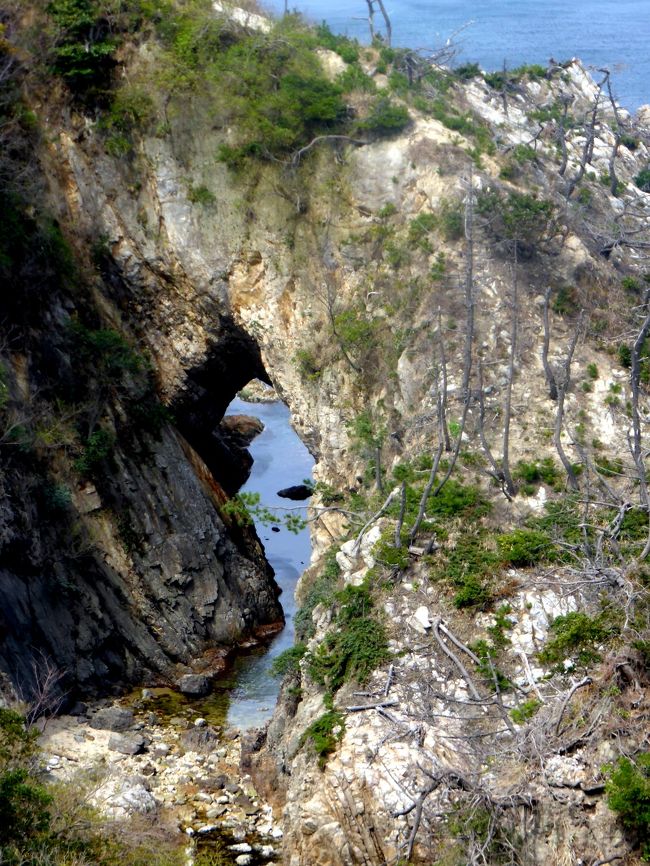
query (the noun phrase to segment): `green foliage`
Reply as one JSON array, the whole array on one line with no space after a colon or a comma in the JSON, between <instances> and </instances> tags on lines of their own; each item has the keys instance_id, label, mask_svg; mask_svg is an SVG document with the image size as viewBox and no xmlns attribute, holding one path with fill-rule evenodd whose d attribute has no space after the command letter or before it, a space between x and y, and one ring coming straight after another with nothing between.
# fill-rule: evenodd
<instances>
[{"instance_id":1,"label":"green foliage","mask_svg":"<svg viewBox=\"0 0 650 866\"><path fill-rule=\"evenodd\" d=\"M319 379L322 373L322 369L312 351L308 349L298 349L294 356L294 360L301 378L304 381L311 381Z\"/></svg>"},{"instance_id":2,"label":"green foliage","mask_svg":"<svg viewBox=\"0 0 650 866\"><path fill-rule=\"evenodd\" d=\"M214 204L216 199L213 193L204 185L197 186L190 186L188 189L188 200L192 203L207 206Z\"/></svg>"},{"instance_id":3,"label":"green foliage","mask_svg":"<svg viewBox=\"0 0 650 866\"><path fill-rule=\"evenodd\" d=\"M54 24L55 28L52 68L54 72L62 77L75 92L85 94L89 92L107 88L114 63L114 53L118 44L111 32L97 0L53 0L46 8Z\"/></svg>"},{"instance_id":4,"label":"green foliage","mask_svg":"<svg viewBox=\"0 0 650 866\"><path fill-rule=\"evenodd\" d=\"M364 310L357 308L348 308L334 315L333 327L338 338L346 351L362 356L368 353L376 343L376 326L374 322L367 319Z\"/></svg>"},{"instance_id":5,"label":"green foliage","mask_svg":"<svg viewBox=\"0 0 650 866\"><path fill-rule=\"evenodd\" d=\"M461 239L464 235L464 219L463 212L459 204L455 202L443 201L441 205L439 220L440 229L443 236L448 242Z\"/></svg>"},{"instance_id":6,"label":"green foliage","mask_svg":"<svg viewBox=\"0 0 650 866\"><path fill-rule=\"evenodd\" d=\"M595 461L596 470L601 474L607 477L613 477L622 475L623 471L623 461L619 458L610 459L605 455L599 455L595 457Z\"/></svg>"},{"instance_id":7,"label":"green foliage","mask_svg":"<svg viewBox=\"0 0 650 866\"><path fill-rule=\"evenodd\" d=\"M634 760L621 756L614 767L607 768L610 775L606 785L608 807L617 814L623 826L634 838L635 842L640 848L643 859L650 859L650 752L640 753Z\"/></svg>"},{"instance_id":8,"label":"green foliage","mask_svg":"<svg viewBox=\"0 0 650 866\"><path fill-rule=\"evenodd\" d=\"M526 701L517 707L512 708L510 711L510 716L515 723L521 725L525 723L535 716L541 706L541 702L538 700L533 698Z\"/></svg>"},{"instance_id":9,"label":"green foliage","mask_svg":"<svg viewBox=\"0 0 650 866\"><path fill-rule=\"evenodd\" d=\"M154 118L154 104L150 93L141 87L131 85L122 87L114 94L108 110L103 114L99 126L106 136L105 145L108 152L115 156L119 156L131 152L133 145L133 134L147 126Z\"/></svg>"},{"instance_id":10,"label":"green foliage","mask_svg":"<svg viewBox=\"0 0 650 866\"><path fill-rule=\"evenodd\" d=\"M338 743L343 737L345 730L345 718L340 712L330 709L311 724L302 735L300 745L310 741L319 759L318 764L322 770L326 764L328 755L335 751Z\"/></svg>"},{"instance_id":11,"label":"green foliage","mask_svg":"<svg viewBox=\"0 0 650 866\"><path fill-rule=\"evenodd\" d=\"M75 470L83 475L91 475L97 472L103 463L110 455L113 449L115 442L115 435L111 432L103 428L99 428L90 435L87 440L81 455L75 460L74 465Z\"/></svg>"},{"instance_id":12,"label":"green foliage","mask_svg":"<svg viewBox=\"0 0 650 866\"><path fill-rule=\"evenodd\" d=\"M73 341L73 349L78 358L83 364L91 367L97 377L111 381L116 376L120 376L125 373L137 373L143 369L143 358L131 348L122 335L111 329L103 329L93 330L89 329L76 319L70 326L70 331Z\"/></svg>"},{"instance_id":13,"label":"green foliage","mask_svg":"<svg viewBox=\"0 0 650 866\"><path fill-rule=\"evenodd\" d=\"M336 560L336 549L333 545L324 556L324 561L319 575L310 586L301 605L294 618L294 625L298 641L303 641L313 636L314 632L314 624L312 618L313 611L317 605L322 604L329 607L333 602L336 588L340 574L340 568Z\"/></svg>"},{"instance_id":14,"label":"green foliage","mask_svg":"<svg viewBox=\"0 0 650 866\"><path fill-rule=\"evenodd\" d=\"M626 344L619 344L617 351L618 359L620 364L625 368L631 368L632 362L632 354L630 346Z\"/></svg>"},{"instance_id":15,"label":"green foliage","mask_svg":"<svg viewBox=\"0 0 650 866\"><path fill-rule=\"evenodd\" d=\"M641 284L639 280L630 276L626 276L621 281L621 286L627 291L633 294L639 295L641 292Z\"/></svg>"},{"instance_id":16,"label":"green foliage","mask_svg":"<svg viewBox=\"0 0 650 866\"><path fill-rule=\"evenodd\" d=\"M499 648L480 638L469 645L472 650L479 659L477 667L479 672L483 678L486 685L493 690L503 692L507 691L511 688L511 684L507 677L499 670L495 663Z\"/></svg>"},{"instance_id":17,"label":"green foliage","mask_svg":"<svg viewBox=\"0 0 650 866\"><path fill-rule=\"evenodd\" d=\"M481 71L480 66L476 63L467 63L458 66L452 71L455 77L462 81L468 81L480 75Z\"/></svg>"},{"instance_id":18,"label":"green foliage","mask_svg":"<svg viewBox=\"0 0 650 866\"><path fill-rule=\"evenodd\" d=\"M531 254L547 233L555 210L553 203L529 193L511 192L504 196L494 191L487 190L477 196L477 213L489 218L489 226L494 236L501 240L506 239L515 241L522 253Z\"/></svg>"},{"instance_id":19,"label":"green foliage","mask_svg":"<svg viewBox=\"0 0 650 866\"><path fill-rule=\"evenodd\" d=\"M535 460L528 462L522 460L518 461L513 472L513 479L523 482L520 488L521 492L527 495L534 495L537 490L537 486L542 483L557 489L561 483L561 475L553 459L548 457L539 460Z\"/></svg>"},{"instance_id":20,"label":"green foliage","mask_svg":"<svg viewBox=\"0 0 650 866\"><path fill-rule=\"evenodd\" d=\"M69 488L65 485L54 482L48 482L43 485L42 491L44 504L46 511L50 514L61 514L66 512L69 508L71 504L71 493Z\"/></svg>"},{"instance_id":21,"label":"green foliage","mask_svg":"<svg viewBox=\"0 0 650 866\"><path fill-rule=\"evenodd\" d=\"M453 548L440 552L432 577L445 581L449 581L456 590L453 600L454 605L458 608L487 605L491 601L492 597L489 581L497 572L499 565L499 557L486 546L485 534L483 530L471 531L462 532Z\"/></svg>"},{"instance_id":22,"label":"green foliage","mask_svg":"<svg viewBox=\"0 0 650 866\"><path fill-rule=\"evenodd\" d=\"M645 192L650 192L650 166L641 171L635 176L634 181L638 188Z\"/></svg>"},{"instance_id":23,"label":"green foliage","mask_svg":"<svg viewBox=\"0 0 650 866\"><path fill-rule=\"evenodd\" d=\"M284 651L275 658L272 663L271 670L272 675L282 677L298 673L300 669L300 662L307 650L305 643L298 643Z\"/></svg>"},{"instance_id":24,"label":"green foliage","mask_svg":"<svg viewBox=\"0 0 650 866\"><path fill-rule=\"evenodd\" d=\"M598 366L594 363L589 363L586 368L588 377L593 380L597 380L599 377Z\"/></svg>"},{"instance_id":25,"label":"green foliage","mask_svg":"<svg viewBox=\"0 0 650 866\"><path fill-rule=\"evenodd\" d=\"M4 862L17 862L18 847L26 849L32 846L48 827L50 818L48 808L52 799L44 787L37 782L31 772L36 750L37 731L26 729L24 719L17 712L2 708L0 712L0 854Z\"/></svg>"},{"instance_id":26,"label":"green foliage","mask_svg":"<svg viewBox=\"0 0 650 866\"><path fill-rule=\"evenodd\" d=\"M532 161L536 159L536 151L531 146L523 144L519 144L514 147L512 155L514 160L518 163L522 164L528 161Z\"/></svg>"},{"instance_id":27,"label":"green foliage","mask_svg":"<svg viewBox=\"0 0 650 866\"><path fill-rule=\"evenodd\" d=\"M552 558L554 547L548 535L540 530L528 529L516 529L507 533L498 535L496 540L500 555L505 563L518 567L532 566L538 562Z\"/></svg>"},{"instance_id":28,"label":"green foliage","mask_svg":"<svg viewBox=\"0 0 650 866\"><path fill-rule=\"evenodd\" d=\"M359 61L360 50L358 42L342 35L334 34L324 20L315 30L316 39L319 45L337 53L347 64L353 64Z\"/></svg>"},{"instance_id":29,"label":"green foliage","mask_svg":"<svg viewBox=\"0 0 650 866\"><path fill-rule=\"evenodd\" d=\"M438 221L436 216L431 213L425 212L420 214L409 222L408 237L408 241L411 246L419 246L426 249L428 244L426 240L427 236L436 226Z\"/></svg>"},{"instance_id":30,"label":"green foliage","mask_svg":"<svg viewBox=\"0 0 650 866\"><path fill-rule=\"evenodd\" d=\"M574 611L554 619L550 626L549 637L544 648L539 654L540 663L560 667L565 659L574 658L580 666L585 667L600 660L601 657L595 645L609 641L619 630L603 613L594 618L583 612Z\"/></svg>"},{"instance_id":31,"label":"green foliage","mask_svg":"<svg viewBox=\"0 0 650 866\"><path fill-rule=\"evenodd\" d=\"M456 515L471 516L477 518L488 514L490 506L483 497L478 487L471 485L464 485L454 479L450 478L438 493L430 497L427 503L427 513L431 516L450 517Z\"/></svg>"},{"instance_id":32,"label":"green foliage","mask_svg":"<svg viewBox=\"0 0 650 866\"><path fill-rule=\"evenodd\" d=\"M371 132L380 135L391 135L403 130L411 121L406 107L393 103L387 96L380 96L372 105L366 118L358 123L359 129Z\"/></svg>"},{"instance_id":33,"label":"green foliage","mask_svg":"<svg viewBox=\"0 0 650 866\"><path fill-rule=\"evenodd\" d=\"M339 607L335 622L337 629L328 633L309 661L309 671L314 680L334 691L351 679L363 684L378 666L390 658L386 633L382 623L370 614L374 603L366 586L349 586L335 596Z\"/></svg>"},{"instance_id":34,"label":"green foliage","mask_svg":"<svg viewBox=\"0 0 650 866\"><path fill-rule=\"evenodd\" d=\"M375 93L377 88L373 79L365 73L361 66L357 63L353 63L346 68L337 78L337 83L345 94L355 91L366 93Z\"/></svg>"},{"instance_id":35,"label":"green foliage","mask_svg":"<svg viewBox=\"0 0 650 866\"><path fill-rule=\"evenodd\" d=\"M385 219L395 214L397 211L395 204L391 202L387 202L378 212L378 217L381 219Z\"/></svg>"}]
</instances>

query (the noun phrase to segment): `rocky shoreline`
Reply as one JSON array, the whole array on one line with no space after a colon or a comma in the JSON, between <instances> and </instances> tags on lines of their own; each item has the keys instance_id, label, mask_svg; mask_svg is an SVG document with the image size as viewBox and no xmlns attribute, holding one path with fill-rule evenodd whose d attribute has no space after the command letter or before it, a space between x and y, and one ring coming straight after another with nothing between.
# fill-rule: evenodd
<instances>
[{"instance_id":1,"label":"rocky shoreline","mask_svg":"<svg viewBox=\"0 0 650 866\"><path fill-rule=\"evenodd\" d=\"M191 702L179 708L175 715L165 717L157 708L159 701L155 690L144 689L140 699L96 706L79 715L63 715L48 721L41 736L43 768L51 782L72 784L87 790L88 802L108 819L118 821L130 819L134 814L155 814L157 822L189 837L188 863L197 847L216 845L228 852L237 866L256 866L280 859L283 832L276 820L271 806L261 800L252 784L250 776L241 770L242 735L239 730L214 724L199 715Z\"/></svg>"}]
</instances>

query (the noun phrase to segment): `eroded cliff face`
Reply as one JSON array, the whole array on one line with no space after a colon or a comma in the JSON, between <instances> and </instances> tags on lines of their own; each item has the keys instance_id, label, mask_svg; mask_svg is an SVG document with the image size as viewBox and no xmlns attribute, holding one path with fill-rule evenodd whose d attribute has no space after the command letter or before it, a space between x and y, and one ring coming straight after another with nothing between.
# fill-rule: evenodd
<instances>
[{"instance_id":1,"label":"eroded cliff face","mask_svg":"<svg viewBox=\"0 0 650 866\"><path fill-rule=\"evenodd\" d=\"M575 350L574 371L598 364L590 387L568 389L559 438L575 460L589 435L615 457L625 452L627 418L611 397L629 398L628 374L606 345L633 326L632 300L621 278L643 279L635 239L647 228L648 196L631 182L648 160L644 121L621 116L635 139L633 150L617 141L614 115L603 100L594 129L566 129L567 166L558 172L558 107L570 100L576 117L589 117L597 90L578 63L540 80L523 82L514 93L496 93L479 77L454 94L462 109L486 122L497 149L476 157L473 139L416 110L405 133L359 147L317 148L299 165L250 164L250 171L236 176L213 158L225 135L189 106L168 119L166 131L139 141L133 154L120 162L103 151L100 134L84 119L49 113L49 173L61 220L87 241L101 240L101 276L95 299L108 320L128 326L151 355L162 395L177 413L177 425L200 458L167 426L146 467L119 455L111 481L126 498L145 552L126 556L108 543L104 578L81 596L100 608L86 637L66 645L71 663L99 638L109 645L107 611L121 603L131 611L115 665L165 670L171 658L186 661L202 641L222 641L278 614L273 596L259 571L223 533L206 464L218 478L219 448L211 434L231 396L253 376L268 376L291 409L294 425L318 458L316 478L343 494L361 489L369 458L348 424L365 411L386 434L381 458L388 470L405 456L435 452L440 391L440 332L445 332L448 414L457 426L467 406L467 459L458 471L486 492L494 507L494 528L516 526L542 506L548 492L542 483L533 499L504 497L472 456L486 417L489 440L499 438L511 367L511 462L551 454L556 409L542 365L544 293L564 299L550 311L550 364L559 377L581 308L589 312L592 325ZM539 701L537 722L514 726L510 703L483 681L475 697L441 624L466 645L495 626L494 614L460 612L423 562L410 559L386 579L393 581L381 600L395 664L386 691L387 665L366 686L371 702L386 697L390 707L350 713L337 733L336 751L321 768L302 735L324 711L323 691L305 665L277 709L265 751L251 759L259 780L284 810L287 863L339 866L441 856L458 863L468 837L480 848L499 817L506 828L478 862L496 862L515 846L519 863L584 862L629 850L604 801L599 765L619 754L612 741L638 748L638 728L611 725L612 698L595 689L564 725L566 681L548 688L536 658L554 617L595 604L601 592L618 592L614 572L511 568L498 598L509 605L507 672L520 689L516 701ZM499 223L497 200L535 189L532 201L549 202L543 226L526 212L512 217L522 230ZM636 721L644 690L634 660L624 659L610 673ZM322 513L314 531L315 556L358 526L337 512ZM567 181L578 174L587 136L593 136L587 171L605 176L614 158L621 189L615 197L596 177L585 174L582 194L567 197ZM374 561L371 546L350 548L342 562L344 584L358 584ZM332 612L316 606L312 653L332 630ZM467 245L467 215L480 199L488 210L474 227L472 260ZM513 267L517 267L517 344L512 362ZM472 400L462 382L467 350L475 361ZM335 697L339 710L360 700L347 685ZM88 515L100 534L106 520L100 498ZM96 674L113 658L93 650ZM374 541L395 524L378 519ZM200 186L211 193L202 204L190 200ZM475 315L467 348L468 305ZM455 526L448 547L463 533Z\"/></svg>"}]
</instances>

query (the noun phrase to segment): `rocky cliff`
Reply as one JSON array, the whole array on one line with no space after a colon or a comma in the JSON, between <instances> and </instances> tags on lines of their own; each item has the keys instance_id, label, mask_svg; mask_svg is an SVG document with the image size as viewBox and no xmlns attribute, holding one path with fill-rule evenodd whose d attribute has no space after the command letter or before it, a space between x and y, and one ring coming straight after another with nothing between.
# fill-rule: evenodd
<instances>
[{"instance_id":1,"label":"rocky cliff","mask_svg":"<svg viewBox=\"0 0 650 866\"><path fill-rule=\"evenodd\" d=\"M217 479L233 489L214 430L230 398L253 376L270 379L291 408L294 424L317 457L320 498L313 511L315 563L301 586L303 645L261 752L247 758L283 813L288 864L463 863L633 862L642 839L622 829L605 801L602 765L643 751L647 648L645 578L647 503L643 440L646 393L648 165L648 112L632 118L612 100L608 74L597 84L578 62L487 76L474 69L421 72L417 55L357 51L356 59L320 46L325 79L340 81L351 114L365 119L354 135L330 133L283 153L255 146L233 158L240 104L210 103L200 90L154 94L155 120L134 132L118 157L100 124L59 95L31 97L44 127L40 160L48 179L48 199L66 235L95 258L91 300L102 321L127 334L150 359L157 395L175 414L147 443L147 462L118 448L92 488L86 480L73 491L74 509L93 530L90 569L60 569L75 600L72 606L35 553L15 557L37 577L6 568L20 617L6 627L14 640L38 629L49 649L62 639L61 659L83 684L110 670L134 680L142 669L161 671L211 641L224 642L279 614L249 543L225 536ZM126 86L146 80L160 63L159 45L146 41L130 47L122 60ZM34 356L6 345L9 387L15 401L37 386L19 379L20 359ZM6 522L23 545L33 525L52 525L12 505ZM128 552L116 545L111 509L129 515ZM102 410L106 427L119 427L119 393ZM53 608L72 616L77 628L49 625ZM271 54L294 37L259 37ZM70 549L68 540L47 538L42 551ZM228 22L226 45L249 38ZM369 625L349 648L350 623ZM26 470L4 470L11 491Z\"/></svg>"}]
</instances>

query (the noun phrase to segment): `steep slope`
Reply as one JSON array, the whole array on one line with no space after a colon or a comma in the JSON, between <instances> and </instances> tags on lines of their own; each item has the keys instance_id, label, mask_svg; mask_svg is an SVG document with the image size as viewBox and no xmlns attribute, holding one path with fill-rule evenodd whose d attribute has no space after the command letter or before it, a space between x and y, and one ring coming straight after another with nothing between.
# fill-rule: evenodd
<instances>
[{"instance_id":1,"label":"steep slope","mask_svg":"<svg viewBox=\"0 0 650 866\"><path fill-rule=\"evenodd\" d=\"M151 356L159 396L175 411L177 426L218 478L220 456L211 434L231 395L253 375L268 376L291 408L296 427L317 456L320 500L313 510L316 563L302 581L299 649L263 751L247 759L283 811L289 864L421 863L587 862L636 857L644 843L644 826L620 825L606 803L603 764L643 753L647 679L647 489L644 440L647 369L648 113L631 118L610 99L608 75L597 85L578 62L487 76L470 67L449 75L412 53L360 48L322 32L316 36L291 17L265 35L234 25L230 17L182 18L124 47L112 113L53 97L40 112L52 206L82 247L94 244L100 275L92 298L109 322L120 322ZM124 459L125 487L139 486L133 509L139 515L144 483L160 496L166 482L147 469L145 482ZM158 565L147 529L142 579ZM320 73L302 55L306 47L322 59Z\"/></svg>"}]
</instances>

